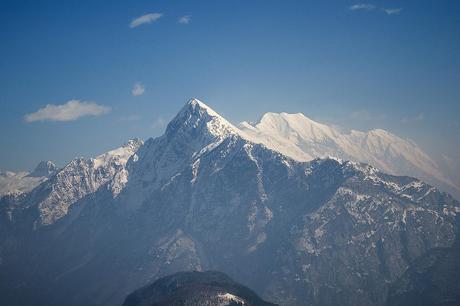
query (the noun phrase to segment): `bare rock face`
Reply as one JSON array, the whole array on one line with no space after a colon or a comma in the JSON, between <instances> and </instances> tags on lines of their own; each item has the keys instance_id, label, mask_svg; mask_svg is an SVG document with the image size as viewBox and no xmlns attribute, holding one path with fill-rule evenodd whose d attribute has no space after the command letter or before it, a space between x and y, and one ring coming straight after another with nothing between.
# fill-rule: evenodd
<instances>
[{"instance_id":1,"label":"bare rock face","mask_svg":"<svg viewBox=\"0 0 460 306\"><path fill-rule=\"evenodd\" d=\"M214 271L200 272L195 271L191 272L181 272L168 276L159 279L152 284L137 290L129 295L122 306L149 306L154 305L163 306L186 305L193 306L198 305L221 306L231 305L232 306L275 306L275 304L269 303L264 301L248 288L237 283L223 273Z\"/></svg>"},{"instance_id":2,"label":"bare rock face","mask_svg":"<svg viewBox=\"0 0 460 306\"><path fill-rule=\"evenodd\" d=\"M407 271L391 286L387 302L387 305L406 306L451 306L458 305L460 301L460 239L457 238L452 247L448 248L436 248L431 250L413 262Z\"/></svg>"},{"instance_id":3,"label":"bare rock face","mask_svg":"<svg viewBox=\"0 0 460 306\"><path fill-rule=\"evenodd\" d=\"M299 162L257 143L201 102L192 99L168 125L164 136L147 141L121 159L110 153L94 161L75 160L33 191L18 198L1 198L0 206L0 304L30 305L40 298L44 304L87 305L118 305L131 292L164 276L180 271L218 270L247 285L267 300L284 305L385 305L390 288L418 258L436 248L450 248L457 237L459 203L450 196L414 178L388 175L369 165L330 158Z\"/></svg>"}]
</instances>

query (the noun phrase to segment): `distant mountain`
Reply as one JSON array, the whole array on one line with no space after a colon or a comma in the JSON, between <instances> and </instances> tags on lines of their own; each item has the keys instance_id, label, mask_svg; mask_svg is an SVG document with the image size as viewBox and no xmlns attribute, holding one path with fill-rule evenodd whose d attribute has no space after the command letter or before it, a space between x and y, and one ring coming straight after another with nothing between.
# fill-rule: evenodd
<instances>
[{"instance_id":1,"label":"distant mountain","mask_svg":"<svg viewBox=\"0 0 460 306\"><path fill-rule=\"evenodd\" d=\"M316 158L335 157L345 160L350 160L369 164L387 173L397 175L406 175L416 177L452 193L460 199L460 185L456 184L449 174L436 161L423 151L412 141L403 139L387 131L380 129L376 129L365 132L353 130L349 133L345 133L331 126L314 121L302 114L274 113L266 113L257 124L242 122L239 127L250 136L252 140L300 161L308 161Z\"/></svg>"},{"instance_id":2,"label":"distant mountain","mask_svg":"<svg viewBox=\"0 0 460 306\"><path fill-rule=\"evenodd\" d=\"M41 161L37 166L31 173L25 171L19 172L14 172L10 171L2 172L0 170L0 197L10 193L17 194L28 192L39 185L41 183L47 180L51 176L56 173L57 169L56 165L50 161Z\"/></svg>"},{"instance_id":3,"label":"distant mountain","mask_svg":"<svg viewBox=\"0 0 460 306\"><path fill-rule=\"evenodd\" d=\"M86 160L82 158L77 158L71 161L54 175L41 180L42 184L32 187L30 192L26 195L22 205L23 209L30 206L36 207L39 218L33 226L46 225L53 223L67 214L69 207L86 196L95 192L103 185L110 190L114 197L120 192L127 180L125 166L128 160L137 150L144 143L140 140L136 139L129 141L121 147L103 154L97 157ZM27 181L26 176L22 179Z\"/></svg>"},{"instance_id":4,"label":"distant mountain","mask_svg":"<svg viewBox=\"0 0 460 306\"><path fill-rule=\"evenodd\" d=\"M150 306L154 305L161 306L187 305L232 306L274 306L276 305L264 301L249 289L235 282L225 274L218 272L211 271L203 272L194 271L192 272L181 272L168 276L164 277L145 287L134 292L128 296L122 306Z\"/></svg>"},{"instance_id":5,"label":"distant mountain","mask_svg":"<svg viewBox=\"0 0 460 306\"><path fill-rule=\"evenodd\" d=\"M34 177L48 177L54 174L58 169L54 163L50 161L41 161L37 166L32 173L29 174L29 176Z\"/></svg>"},{"instance_id":6,"label":"distant mountain","mask_svg":"<svg viewBox=\"0 0 460 306\"><path fill-rule=\"evenodd\" d=\"M410 177L389 175L370 165L331 158L300 162L252 140L251 136L234 126L202 102L194 99L186 104L168 125L164 134L143 144L137 142L87 161L77 158L30 192L19 196L10 195L0 199L0 305L34 305L38 301L47 305L119 305L129 293L166 275L180 271L218 270L247 285L265 299L283 305L385 305L390 288L414 261L435 248L450 248L457 237L459 202L436 188Z\"/></svg>"}]
</instances>

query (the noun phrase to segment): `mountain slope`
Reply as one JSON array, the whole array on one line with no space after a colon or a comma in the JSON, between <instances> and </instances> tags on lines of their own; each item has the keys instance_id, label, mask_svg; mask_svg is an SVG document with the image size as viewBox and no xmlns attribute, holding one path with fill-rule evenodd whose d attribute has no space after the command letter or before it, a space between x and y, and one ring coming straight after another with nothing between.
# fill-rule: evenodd
<instances>
[{"instance_id":1,"label":"mountain slope","mask_svg":"<svg viewBox=\"0 0 460 306\"><path fill-rule=\"evenodd\" d=\"M53 163L49 161L41 161L37 166L31 173L24 171L15 173L10 171L0 172L0 198L5 195L10 194L17 194L26 193L30 191L45 181L57 171L57 167Z\"/></svg>"},{"instance_id":2,"label":"mountain slope","mask_svg":"<svg viewBox=\"0 0 460 306\"><path fill-rule=\"evenodd\" d=\"M128 296L122 306L145 306L156 305L160 306L185 305L199 305L222 306L228 305L265 306L275 305L264 301L249 289L235 282L226 275L222 273L213 271L201 272L194 271L192 272L182 272L161 278L150 285L135 291Z\"/></svg>"},{"instance_id":3,"label":"mountain slope","mask_svg":"<svg viewBox=\"0 0 460 306\"><path fill-rule=\"evenodd\" d=\"M456 219L460 206L452 197L414 178L388 175L369 165L333 159L316 159L310 162L299 162L257 143L201 102L192 99L169 124L163 137L147 140L128 161L125 167L114 174L125 173L122 187L114 197L112 180L108 180L67 206L67 212L43 226L27 226L43 223L41 189L47 182L26 196L14 199L14 205L7 206L4 199L0 200L0 217L11 221L0 223L0 303L11 305L29 305L39 297L48 304L85 305L119 305L127 294L163 276L180 271L220 270L251 287L265 299L284 305L384 305L391 284L398 279L412 262L433 248L450 247L455 239L458 226ZM80 174L76 168L70 167L62 181ZM49 202L51 210L61 211L61 202Z\"/></svg>"},{"instance_id":4,"label":"mountain slope","mask_svg":"<svg viewBox=\"0 0 460 306\"><path fill-rule=\"evenodd\" d=\"M427 306L441 306L458 305L460 301L460 240L458 236L451 248L438 248L431 250L415 261L403 275L391 287L388 300L386 305Z\"/></svg>"},{"instance_id":5,"label":"mountain slope","mask_svg":"<svg viewBox=\"0 0 460 306\"><path fill-rule=\"evenodd\" d=\"M106 188L110 189L114 198L126 184L127 178L127 173L125 166L128 160L137 150L142 145L142 141L137 140L131 140L121 147L103 154L97 157L86 160L82 158L76 158L54 174L45 180L42 179L42 183L27 194L23 195L24 199L21 204L18 217L23 215L24 208L32 207L32 210L37 212L39 216L39 220L34 220L31 226L50 225L66 215L71 206L88 195L95 193L102 186L107 184ZM16 211L10 207L9 220L15 219L14 212ZM9 201L10 197L4 199L5 202ZM12 206L5 203L3 206Z\"/></svg>"},{"instance_id":6,"label":"mountain slope","mask_svg":"<svg viewBox=\"0 0 460 306\"><path fill-rule=\"evenodd\" d=\"M330 126L313 121L302 114L268 113L261 118L260 122L251 125L245 121L238 126L256 142L262 143L268 147L300 161L307 161L318 157L322 158L332 156L346 160L351 160L370 164L385 172L397 175L409 175L419 178L460 196L460 186L455 185L451 179L442 171L440 166L414 143L399 137L384 130L377 129L364 132L353 130L348 133L344 133Z\"/></svg>"}]
</instances>

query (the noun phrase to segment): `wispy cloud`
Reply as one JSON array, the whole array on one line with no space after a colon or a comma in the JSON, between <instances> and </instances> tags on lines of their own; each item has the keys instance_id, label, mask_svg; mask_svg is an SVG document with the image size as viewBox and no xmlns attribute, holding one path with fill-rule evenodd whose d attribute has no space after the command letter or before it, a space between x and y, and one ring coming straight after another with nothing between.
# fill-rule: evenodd
<instances>
[{"instance_id":1,"label":"wispy cloud","mask_svg":"<svg viewBox=\"0 0 460 306\"><path fill-rule=\"evenodd\" d=\"M368 10L366 11L375 10L377 7L375 5L369 4L359 3L361 4L355 4L349 7L349 9L354 11L357 10Z\"/></svg>"},{"instance_id":2,"label":"wispy cloud","mask_svg":"<svg viewBox=\"0 0 460 306\"><path fill-rule=\"evenodd\" d=\"M381 120L386 118L386 115L384 114L376 114L369 112L371 111L363 110L355 110L357 111L353 111L350 115L350 118L357 120L371 121L374 120Z\"/></svg>"},{"instance_id":3,"label":"wispy cloud","mask_svg":"<svg viewBox=\"0 0 460 306\"><path fill-rule=\"evenodd\" d=\"M143 94L144 94L145 90L145 86L144 86L140 83L135 83L131 91L132 95L135 96L139 96Z\"/></svg>"},{"instance_id":4,"label":"wispy cloud","mask_svg":"<svg viewBox=\"0 0 460 306\"><path fill-rule=\"evenodd\" d=\"M26 122L45 121L73 121L79 118L87 116L97 116L105 114L111 111L110 107L108 107L91 102L88 102L76 100L71 100L66 103L61 105L49 104L35 112L34 113L26 114L24 118Z\"/></svg>"},{"instance_id":5,"label":"wispy cloud","mask_svg":"<svg viewBox=\"0 0 460 306\"><path fill-rule=\"evenodd\" d=\"M191 15L187 15L180 17L178 20L179 23L182 24L189 24L191 20Z\"/></svg>"},{"instance_id":6,"label":"wispy cloud","mask_svg":"<svg viewBox=\"0 0 460 306\"><path fill-rule=\"evenodd\" d=\"M152 128L157 129L162 129L167 126L167 121L162 117L158 117L152 124Z\"/></svg>"},{"instance_id":7,"label":"wispy cloud","mask_svg":"<svg viewBox=\"0 0 460 306\"><path fill-rule=\"evenodd\" d=\"M353 11L380 11L386 13L387 15L391 15L398 14L402 11L402 8L392 8L380 7L372 4L366 3L360 3L349 6L351 7L348 8Z\"/></svg>"},{"instance_id":8,"label":"wispy cloud","mask_svg":"<svg viewBox=\"0 0 460 306\"><path fill-rule=\"evenodd\" d=\"M139 17L132 20L129 26L131 27L129 28L135 28L141 25L146 24L152 23L156 21L162 17L164 15L161 13L150 13Z\"/></svg>"},{"instance_id":9,"label":"wispy cloud","mask_svg":"<svg viewBox=\"0 0 460 306\"><path fill-rule=\"evenodd\" d=\"M420 113L415 116L411 117L405 117L401 119L401 122L406 124L407 123L413 122L422 121L425 119L425 115L422 113Z\"/></svg>"},{"instance_id":10,"label":"wispy cloud","mask_svg":"<svg viewBox=\"0 0 460 306\"><path fill-rule=\"evenodd\" d=\"M385 8L383 9L385 13L389 15L398 14L402 11L402 8Z\"/></svg>"}]
</instances>

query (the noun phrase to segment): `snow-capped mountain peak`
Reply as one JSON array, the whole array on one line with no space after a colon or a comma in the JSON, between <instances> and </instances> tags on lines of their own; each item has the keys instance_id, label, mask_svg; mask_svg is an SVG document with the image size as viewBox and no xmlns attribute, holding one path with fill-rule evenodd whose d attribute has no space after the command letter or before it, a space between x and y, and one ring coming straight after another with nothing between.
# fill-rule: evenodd
<instances>
[{"instance_id":1,"label":"snow-capped mountain peak","mask_svg":"<svg viewBox=\"0 0 460 306\"><path fill-rule=\"evenodd\" d=\"M238 134L239 129L225 119L207 105L197 99L194 98L189 100L186 104L176 116L168 125L165 134L169 136L176 133L187 131L193 133L197 131L207 133L212 137L216 137L221 138L229 135L230 134Z\"/></svg>"},{"instance_id":2,"label":"snow-capped mountain peak","mask_svg":"<svg viewBox=\"0 0 460 306\"><path fill-rule=\"evenodd\" d=\"M54 163L50 161L41 161L36 167L33 172L29 174L29 176L34 177L40 177L49 176L55 173L57 170L58 169Z\"/></svg>"},{"instance_id":3,"label":"snow-capped mountain peak","mask_svg":"<svg viewBox=\"0 0 460 306\"><path fill-rule=\"evenodd\" d=\"M374 129L366 132L354 130L347 132L343 132L331 126L317 122L299 113L295 114L281 113L266 113L258 123L252 124L243 121L238 127L255 142L261 143L272 149L299 161L308 161L318 157L322 158L332 156L343 159L371 164L379 169L392 174L413 176L424 180L456 195L460 195L460 187L455 185L441 170L433 158L424 152L412 141L401 138L383 129Z\"/></svg>"},{"instance_id":4,"label":"snow-capped mountain peak","mask_svg":"<svg viewBox=\"0 0 460 306\"><path fill-rule=\"evenodd\" d=\"M27 193L42 183L47 180L56 173L57 169L56 165L50 161L41 161L32 172L24 171L15 172L9 171L4 172L0 171L0 198L5 195L10 194L14 194L18 195L23 193Z\"/></svg>"},{"instance_id":5,"label":"snow-capped mountain peak","mask_svg":"<svg viewBox=\"0 0 460 306\"><path fill-rule=\"evenodd\" d=\"M338 141L337 136L337 132L331 127L314 121L300 113L292 114L284 113L268 113L264 114L259 122L253 126L250 134L256 133L259 137L266 138L268 136L274 138L268 147L273 146L274 149L294 158L301 161L306 161L317 157L336 156L331 152L322 152L318 148L309 153L304 147L310 147L331 140ZM280 144L274 146L275 141ZM243 132L247 130L242 126ZM301 153L297 152L300 147ZM288 151L293 153L289 154Z\"/></svg>"}]
</instances>

